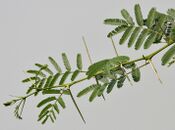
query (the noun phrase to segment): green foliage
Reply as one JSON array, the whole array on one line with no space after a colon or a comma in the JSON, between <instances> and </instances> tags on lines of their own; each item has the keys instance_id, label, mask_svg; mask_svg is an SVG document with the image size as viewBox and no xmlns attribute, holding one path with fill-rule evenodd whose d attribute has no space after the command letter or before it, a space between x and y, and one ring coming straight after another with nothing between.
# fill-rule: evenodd
<instances>
[{"instance_id":1,"label":"green foliage","mask_svg":"<svg viewBox=\"0 0 175 130\"><path fill-rule=\"evenodd\" d=\"M17 104L15 108L14 114L18 119L22 119L22 114L26 100L30 97L33 96L45 95L43 96L47 96L39 102L37 106L41 111L38 116L38 121L44 124L49 120L54 123L57 118L57 116L60 112L60 108L64 109L66 108L66 104L62 97L66 95L70 96L75 106L83 121L85 122L84 118L76 102L71 91L72 86L86 80L95 79L95 83L87 87L82 89L77 95L77 97L81 97L89 94L89 100L90 102L94 101L97 97L104 97L105 91L108 95L113 91L115 87L120 88L124 86L126 79L131 82L129 78L130 73L134 82L139 82L141 78L141 68L145 66L152 61L152 58L167 48L172 45L172 46L163 56L161 60L162 61L162 65L166 65L170 66L175 63L175 9L169 9L166 14L158 12L155 8L151 8L148 14L147 18L143 18L141 8L139 4L135 4L134 9L136 23L133 19L127 10L123 9L121 12L123 19L117 18L109 18L104 20L104 24L109 25L116 26L115 29L108 33L107 37L111 38L115 51L116 49L112 37L118 34L123 33L118 44L122 45L127 42L128 48L135 46L135 49L138 50L143 46L144 49L148 49L152 46L161 43L165 45L156 51L149 54L136 59L130 60L130 57L116 54L118 55L116 57L100 60L89 66L87 71L83 69L82 56L78 53L76 57L76 67L73 71L73 66L69 61L66 53L62 53L62 60L65 68L65 72L63 72L61 67L60 67L55 59L51 57L48 58L51 64L55 70L52 70L49 65L45 64L36 63L35 66L38 69L31 69L27 71L29 77L25 78L21 83L26 83L28 87L25 96L16 97L16 98L10 101L4 103L4 106L12 106L13 104ZM137 67L136 63L143 61L145 62L141 66ZM153 64L152 65L155 73L158 74ZM78 78L83 75L85 76L82 78Z\"/></svg>"},{"instance_id":2,"label":"green foliage","mask_svg":"<svg viewBox=\"0 0 175 130\"><path fill-rule=\"evenodd\" d=\"M128 41L128 45L129 49L134 43L135 45L135 49L138 50L140 49L142 45L144 45L144 49L148 49L149 48L155 43L160 43L162 39L163 40L167 40L165 41L171 40L175 41L175 36L171 35L171 38L164 38L166 37L165 33L166 27L165 25L166 23L171 21L172 23L172 18L174 14L174 10L173 9L169 9L168 14L159 13L155 8L153 8L150 10L146 19L144 19L142 13L141 8L139 4L137 4L134 6L135 18L138 25L137 27L133 19L130 15L127 10L123 9L121 12L123 17L125 20L120 20L126 22L124 25L122 21L120 25L119 19L116 20L117 21L116 23L118 24L114 24L115 22L115 19L110 18L105 20L104 23L106 24L113 25L117 26L113 31L109 32L107 36L111 38L112 37L120 33L123 33L122 38L121 36L119 44L122 45L126 42ZM173 36L174 36L174 40L173 37Z\"/></svg>"}]
</instances>

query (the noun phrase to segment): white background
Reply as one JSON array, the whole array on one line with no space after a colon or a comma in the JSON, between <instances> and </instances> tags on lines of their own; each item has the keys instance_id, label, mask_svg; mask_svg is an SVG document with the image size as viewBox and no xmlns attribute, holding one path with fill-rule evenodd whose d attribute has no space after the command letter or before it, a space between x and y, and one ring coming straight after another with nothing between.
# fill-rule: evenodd
<instances>
[{"instance_id":1,"label":"white background","mask_svg":"<svg viewBox=\"0 0 175 130\"><path fill-rule=\"evenodd\" d=\"M12 98L10 95L23 95L27 87L20 81L26 77L23 71L32 68L34 63L38 62L43 63L48 63L47 57L52 56L56 58L62 66L61 57L61 53L66 52L70 58L71 63L75 64L76 53L80 52L83 55L85 70L89 64L81 38L84 34L88 43L93 60L96 61L105 58L113 57L115 54L111 45L110 40L106 38L106 34L113 28L103 25L103 20L110 17L114 18L121 17L120 10L124 8L128 9L133 14L133 8L135 3L140 3L145 17L151 7L157 7L158 10L164 12L169 8L175 7L175 0L146 0L144 1L138 0L56 0L0 0L0 67L0 115L0 130L49 130L47 129L56 130L128 130L175 130L175 95L174 76L175 67L170 68L162 67L160 61L161 55L153 58L163 81L163 85L159 84L149 65L143 69L141 82L135 84L131 87L128 83L121 90L115 89L110 95L106 95L107 100L104 102L100 97L92 103L88 103L88 96L78 99L76 99L88 123L84 125L79 116L69 97L65 98L67 108L61 111L56 122L53 124L49 122L44 126L37 122L37 117L40 109L36 108L36 104L42 99L42 96L37 98L30 98L27 103L24 112L22 121L16 119L13 115L13 107L5 108L1 103ZM152 48L148 51L134 51L134 49L128 49L126 45L122 46L116 45L119 52L124 55L129 55L133 58L137 58L143 54L146 54L156 49L158 46ZM81 88L86 87L91 82L88 82L75 86L73 90L75 96ZM119 39L115 38L116 44Z\"/></svg>"}]
</instances>

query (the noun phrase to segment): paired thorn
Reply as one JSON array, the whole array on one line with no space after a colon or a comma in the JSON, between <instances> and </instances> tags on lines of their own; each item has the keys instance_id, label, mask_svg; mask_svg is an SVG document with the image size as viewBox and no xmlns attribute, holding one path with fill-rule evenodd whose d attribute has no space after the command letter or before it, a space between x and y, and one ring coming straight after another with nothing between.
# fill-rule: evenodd
<instances>
[{"instance_id":1,"label":"paired thorn","mask_svg":"<svg viewBox=\"0 0 175 130\"><path fill-rule=\"evenodd\" d=\"M162 80L161 79L155 66L153 62L151 61L153 60L148 60L149 64L150 64L153 71L157 77L160 83L163 84Z\"/></svg>"},{"instance_id":2,"label":"paired thorn","mask_svg":"<svg viewBox=\"0 0 175 130\"><path fill-rule=\"evenodd\" d=\"M72 100L81 118L84 123L86 124L86 122L82 113L80 110L80 109L77 104L73 95L70 89L68 89Z\"/></svg>"}]
</instances>

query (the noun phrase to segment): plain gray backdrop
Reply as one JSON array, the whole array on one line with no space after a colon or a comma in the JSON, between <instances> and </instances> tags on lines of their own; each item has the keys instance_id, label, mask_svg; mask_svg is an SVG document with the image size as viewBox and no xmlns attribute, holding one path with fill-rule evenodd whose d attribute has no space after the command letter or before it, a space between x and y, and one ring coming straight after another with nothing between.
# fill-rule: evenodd
<instances>
[{"instance_id":1,"label":"plain gray backdrop","mask_svg":"<svg viewBox=\"0 0 175 130\"><path fill-rule=\"evenodd\" d=\"M75 64L76 53L82 53L85 70L89 64L85 51L81 37L85 36L94 62L95 61L105 58L113 57L115 55L110 41L105 35L113 28L103 25L104 18L114 18L121 17L120 10L124 8L128 9L133 15L133 5L140 2L145 17L151 7L157 7L158 10L164 12L169 8L175 8L175 0L99 0L0 0L0 62L0 96L0 130L11 130L15 129L20 130L92 130L175 130L175 92L174 77L175 65L170 68L162 67L160 61L161 54L153 59L163 81L163 86L159 83L149 65L142 70L142 81L131 86L127 83L121 90L115 89L110 95L106 95L106 102L99 98L92 103L88 103L88 96L78 99L76 99L87 121L86 125L82 122L69 97L65 97L67 108L62 110L56 122L53 124L49 122L44 126L37 122L37 117L40 109L36 108L36 104L42 99L42 96L37 98L30 98L26 105L23 116L23 120L17 120L13 115L13 107L5 108L1 103L12 98L10 95L16 96L25 94L26 86L20 82L26 77L24 70L32 68L34 63L38 62L43 63L48 63L47 56L52 56L56 58L62 66L61 57L61 52L66 52L70 58L71 63ZM129 55L133 58L139 57L143 54L146 54L158 48L153 46L150 51L134 51L134 49L128 49L126 45L122 46L116 45L119 53L125 55ZM74 95L80 90L94 81L90 81L73 87ZM120 40L116 36L115 40L116 44Z\"/></svg>"}]
</instances>

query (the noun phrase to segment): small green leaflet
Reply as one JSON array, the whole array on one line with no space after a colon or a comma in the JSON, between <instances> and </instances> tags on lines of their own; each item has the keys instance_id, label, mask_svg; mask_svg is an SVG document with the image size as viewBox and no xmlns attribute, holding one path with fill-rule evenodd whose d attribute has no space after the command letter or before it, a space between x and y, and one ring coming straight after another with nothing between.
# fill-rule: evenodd
<instances>
[{"instance_id":1,"label":"small green leaflet","mask_svg":"<svg viewBox=\"0 0 175 130\"><path fill-rule=\"evenodd\" d=\"M134 10L135 8L135 14L136 20L139 26L143 26L143 17L140 5L138 4L136 4Z\"/></svg>"},{"instance_id":2,"label":"small green leaflet","mask_svg":"<svg viewBox=\"0 0 175 130\"><path fill-rule=\"evenodd\" d=\"M125 20L126 18L126 20L129 24L134 25L134 22L132 18L128 12L128 11L124 9L120 11L122 12L121 13L124 18Z\"/></svg>"},{"instance_id":3,"label":"small green leaflet","mask_svg":"<svg viewBox=\"0 0 175 130\"><path fill-rule=\"evenodd\" d=\"M89 98L89 101L92 102L98 95L98 91L100 87L100 85L96 85L95 88Z\"/></svg>"},{"instance_id":4,"label":"small green leaflet","mask_svg":"<svg viewBox=\"0 0 175 130\"><path fill-rule=\"evenodd\" d=\"M65 82L68 77L70 73L69 71L66 71L63 75L59 83L61 85Z\"/></svg>"},{"instance_id":5,"label":"small green leaflet","mask_svg":"<svg viewBox=\"0 0 175 130\"><path fill-rule=\"evenodd\" d=\"M96 86L96 84L92 84L94 85L91 85L80 91L77 95L77 97L81 97L87 94L93 90Z\"/></svg>"},{"instance_id":6,"label":"small green leaflet","mask_svg":"<svg viewBox=\"0 0 175 130\"><path fill-rule=\"evenodd\" d=\"M117 27L115 29L109 33L108 34L107 36L108 38L113 37L113 36L118 34L126 30L128 27L127 25L122 25Z\"/></svg>"},{"instance_id":7,"label":"small green leaflet","mask_svg":"<svg viewBox=\"0 0 175 130\"><path fill-rule=\"evenodd\" d=\"M43 90L43 94L60 94L61 93L60 90L56 89L51 89L49 90Z\"/></svg>"},{"instance_id":8,"label":"small green leaflet","mask_svg":"<svg viewBox=\"0 0 175 130\"><path fill-rule=\"evenodd\" d=\"M63 61L64 64L66 69L68 70L66 71L71 71L71 67L68 59L66 54L64 53L62 53L62 57Z\"/></svg>"},{"instance_id":9,"label":"small green leaflet","mask_svg":"<svg viewBox=\"0 0 175 130\"><path fill-rule=\"evenodd\" d=\"M132 68L132 74L131 72L133 80L136 82L140 81L141 73L139 68L137 66L136 68Z\"/></svg>"},{"instance_id":10,"label":"small green leaflet","mask_svg":"<svg viewBox=\"0 0 175 130\"><path fill-rule=\"evenodd\" d=\"M107 88L107 93L109 94L113 89L117 81L118 80L113 79L113 81L112 79Z\"/></svg>"},{"instance_id":11,"label":"small green leaflet","mask_svg":"<svg viewBox=\"0 0 175 130\"><path fill-rule=\"evenodd\" d=\"M156 13L156 9L154 8L152 8L149 13L148 16L146 23L147 27L151 29L154 24Z\"/></svg>"},{"instance_id":12,"label":"small green leaflet","mask_svg":"<svg viewBox=\"0 0 175 130\"><path fill-rule=\"evenodd\" d=\"M59 104L60 104L63 109L66 107L65 104L65 103L62 98L63 97L59 97L57 100Z\"/></svg>"},{"instance_id":13,"label":"small green leaflet","mask_svg":"<svg viewBox=\"0 0 175 130\"><path fill-rule=\"evenodd\" d=\"M144 44L144 49L147 49L153 44L157 37L157 33L153 32L149 35L149 36Z\"/></svg>"},{"instance_id":14,"label":"small green leaflet","mask_svg":"<svg viewBox=\"0 0 175 130\"><path fill-rule=\"evenodd\" d=\"M77 70L73 72L71 79L71 81L74 81L80 72L81 71Z\"/></svg>"},{"instance_id":15,"label":"small green leaflet","mask_svg":"<svg viewBox=\"0 0 175 130\"><path fill-rule=\"evenodd\" d=\"M54 97L49 97L45 99L38 103L37 107L41 107L41 106L45 105L45 104L55 100L57 99L53 96Z\"/></svg>"},{"instance_id":16,"label":"small green leaflet","mask_svg":"<svg viewBox=\"0 0 175 130\"><path fill-rule=\"evenodd\" d=\"M123 25L127 25L127 22L125 20L121 19L105 19L104 22L104 24L109 25L115 25L113 26L119 25L117 26Z\"/></svg>"},{"instance_id":17,"label":"small green leaflet","mask_svg":"<svg viewBox=\"0 0 175 130\"><path fill-rule=\"evenodd\" d=\"M136 27L130 26L131 27L127 28L120 40L119 43L121 45L125 43L125 42L131 34L135 28Z\"/></svg>"},{"instance_id":18,"label":"small green leaflet","mask_svg":"<svg viewBox=\"0 0 175 130\"><path fill-rule=\"evenodd\" d=\"M139 50L147 36L149 34L149 30L145 29L141 32L141 33L135 45L135 49L138 50Z\"/></svg>"},{"instance_id":19,"label":"small green leaflet","mask_svg":"<svg viewBox=\"0 0 175 130\"><path fill-rule=\"evenodd\" d=\"M53 87L60 75L58 72L57 74L55 74L50 82L49 86L47 87Z\"/></svg>"},{"instance_id":20,"label":"small green leaflet","mask_svg":"<svg viewBox=\"0 0 175 130\"><path fill-rule=\"evenodd\" d=\"M52 82L52 76L49 76L46 81L44 88L48 88L50 85L51 80Z\"/></svg>"},{"instance_id":21,"label":"small green leaflet","mask_svg":"<svg viewBox=\"0 0 175 130\"><path fill-rule=\"evenodd\" d=\"M59 114L59 109L57 104L54 104L53 106L56 112Z\"/></svg>"},{"instance_id":22,"label":"small green leaflet","mask_svg":"<svg viewBox=\"0 0 175 130\"><path fill-rule=\"evenodd\" d=\"M82 63L82 58L81 54L77 54L77 68L80 70L82 70L83 66Z\"/></svg>"},{"instance_id":23,"label":"small green leaflet","mask_svg":"<svg viewBox=\"0 0 175 130\"><path fill-rule=\"evenodd\" d=\"M121 88L122 87L124 82L126 78L127 77L122 75L118 80L117 85L118 88Z\"/></svg>"},{"instance_id":24,"label":"small green leaflet","mask_svg":"<svg viewBox=\"0 0 175 130\"><path fill-rule=\"evenodd\" d=\"M62 72L61 68L57 63L52 57L50 57L48 58L50 62L54 67L57 71L57 72L61 74Z\"/></svg>"},{"instance_id":25,"label":"small green leaflet","mask_svg":"<svg viewBox=\"0 0 175 130\"><path fill-rule=\"evenodd\" d=\"M128 43L128 47L131 47L135 42L142 28L140 27L136 27L131 36Z\"/></svg>"}]
</instances>

